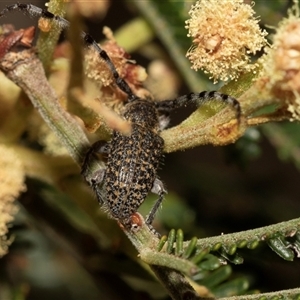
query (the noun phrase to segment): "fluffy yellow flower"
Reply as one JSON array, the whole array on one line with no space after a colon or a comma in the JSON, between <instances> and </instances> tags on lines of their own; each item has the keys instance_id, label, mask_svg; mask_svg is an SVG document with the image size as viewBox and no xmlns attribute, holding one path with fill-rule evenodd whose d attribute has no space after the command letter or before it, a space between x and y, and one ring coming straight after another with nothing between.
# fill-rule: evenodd
<instances>
[{"instance_id":1,"label":"fluffy yellow flower","mask_svg":"<svg viewBox=\"0 0 300 300\"><path fill-rule=\"evenodd\" d=\"M282 103L283 102L287 110L291 115L290 120L300 120L300 17L298 2L294 0L294 5L288 14L288 18L284 19L279 25L276 33L273 38L273 43L272 48L268 50L266 55L262 57L261 62L264 67L261 73L261 80L265 83L264 87L269 91L270 95Z\"/></svg>"},{"instance_id":2,"label":"fluffy yellow flower","mask_svg":"<svg viewBox=\"0 0 300 300\"><path fill-rule=\"evenodd\" d=\"M0 144L0 257L4 255L7 252L7 248L10 242L6 240L6 234L8 230L8 224L13 220L13 216L16 212L17 209L14 201L25 188L24 183L24 179L25 175L22 163L18 158L14 151L10 148Z\"/></svg>"},{"instance_id":3,"label":"fluffy yellow flower","mask_svg":"<svg viewBox=\"0 0 300 300\"><path fill-rule=\"evenodd\" d=\"M254 11L251 6L243 3L243 0L227 0L223 1L217 0L199 0L191 9L189 13L191 17L186 23L186 27L189 31L188 36L193 37L193 45L189 50L186 55L192 63L192 68L196 70L201 69L206 73L210 73L212 78L216 81L221 80L226 81L230 79L236 79L241 73L246 72L253 71L257 68L257 64L251 64L250 54L254 54L267 44L265 37L268 33L261 30L258 24L258 19L254 18Z\"/></svg>"}]
</instances>

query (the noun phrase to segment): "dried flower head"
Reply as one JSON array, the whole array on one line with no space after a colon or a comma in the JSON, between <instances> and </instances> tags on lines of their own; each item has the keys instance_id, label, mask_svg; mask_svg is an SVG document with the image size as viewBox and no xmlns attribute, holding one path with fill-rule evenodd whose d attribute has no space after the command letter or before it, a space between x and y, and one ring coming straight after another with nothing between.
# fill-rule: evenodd
<instances>
[{"instance_id":1,"label":"dried flower head","mask_svg":"<svg viewBox=\"0 0 300 300\"><path fill-rule=\"evenodd\" d=\"M107 52L121 77L125 79L135 94L143 98L146 97L150 97L149 92L145 90L142 86L143 81L147 78L147 75L145 69L131 61L128 53L121 47L117 43L114 38L113 34L109 28L105 27L103 31L108 40L108 41L100 46ZM108 105L112 104L111 106L115 107L114 102L119 103L124 101L125 94L121 95L119 89L112 89L115 82L112 74L107 65L103 60L99 60L99 55L94 51L88 51L86 58L86 73L89 78L101 84L101 99L105 101Z\"/></svg>"},{"instance_id":2,"label":"dried flower head","mask_svg":"<svg viewBox=\"0 0 300 300\"><path fill-rule=\"evenodd\" d=\"M294 1L294 5L288 14L288 18L285 19L280 23L276 33L273 38L273 44L271 49L268 49L266 55L261 60L264 67L261 74L261 79L268 84L265 86L269 91L272 97L284 101L287 109L292 115L291 120L300 120L300 22L298 1Z\"/></svg>"},{"instance_id":3,"label":"dried flower head","mask_svg":"<svg viewBox=\"0 0 300 300\"><path fill-rule=\"evenodd\" d=\"M14 201L25 188L24 183L24 179L25 175L21 161L19 159L13 150L3 145L0 145L0 211L0 257L4 255L7 251L7 248L9 244L9 241L7 241L5 236L8 231L8 224L13 220L13 216L17 210Z\"/></svg>"},{"instance_id":4,"label":"dried flower head","mask_svg":"<svg viewBox=\"0 0 300 300\"><path fill-rule=\"evenodd\" d=\"M210 73L212 78L216 81L223 80L236 79L241 73L245 72L254 71L258 65L250 63L250 54L254 54L262 48L267 42L265 38L267 32L261 30L258 24L258 19L254 17L254 11L251 6L243 3L243 0L227 0L223 1L215 0L199 0L191 9L189 13L191 17L186 23L186 27L189 31L188 36L193 38L193 45L189 50L186 55L192 63L192 68L196 70L201 69L206 73Z\"/></svg>"}]
</instances>

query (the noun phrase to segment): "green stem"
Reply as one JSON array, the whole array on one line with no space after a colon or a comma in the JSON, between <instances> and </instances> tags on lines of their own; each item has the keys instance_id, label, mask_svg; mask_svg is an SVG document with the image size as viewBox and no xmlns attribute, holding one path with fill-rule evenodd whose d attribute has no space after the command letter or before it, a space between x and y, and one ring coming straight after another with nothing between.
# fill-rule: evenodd
<instances>
[{"instance_id":1,"label":"green stem","mask_svg":"<svg viewBox=\"0 0 300 300\"><path fill-rule=\"evenodd\" d=\"M39 55L40 60L41 60L44 67L44 70L48 71L51 65L53 58L53 54L58 41L59 37L61 33L61 28L59 24L55 21L45 20L45 21L50 23L51 29L46 32L41 31L38 38L37 43L37 47ZM51 0L48 4L48 11L56 15L63 17L65 14L65 8L66 2L62 0Z\"/></svg>"},{"instance_id":2,"label":"green stem","mask_svg":"<svg viewBox=\"0 0 300 300\"><path fill-rule=\"evenodd\" d=\"M255 248L261 241L265 241L279 234L285 237L293 236L296 232L300 230L300 218L283 222L277 224L241 232L221 235L197 240L196 246L198 254L203 253L207 253L210 251L215 251L221 248L226 249L241 247L247 247L251 249ZM166 249L159 252L157 250L158 241L151 239L151 236L147 236L146 232L142 231L140 239L142 243L137 246L140 254L141 259L147 263L175 269L189 276L191 276L200 270L196 263L192 260L187 259L181 256L177 256L173 254L169 254ZM190 245L190 241L183 242L183 251Z\"/></svg>"}]
</instances>

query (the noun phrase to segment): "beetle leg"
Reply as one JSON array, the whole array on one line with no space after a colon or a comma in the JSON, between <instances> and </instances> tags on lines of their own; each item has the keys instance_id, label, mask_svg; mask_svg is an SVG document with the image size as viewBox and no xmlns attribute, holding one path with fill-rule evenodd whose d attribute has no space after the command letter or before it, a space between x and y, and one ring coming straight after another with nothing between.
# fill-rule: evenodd
<instances>
[{"instance_id":1,"label":"beetle leg","mask_svg":"<svg viewBox=\"0 0 300 300\"><path fill-rule=\"evenodd\" d=\"M147 225L151 225L158 210L164 198L164 196L167 192L164 187L163 183L157 178L156 178L153 184L153 186L151 192L159 195L159 197L156 201L150 212L146 218L146 223Z\"/></svg>"},{"instance_id":2,"label":"beetle leg","mask_svg":"<svg viewBox=\"0 0 300 300\"><path fill-rule=\"evenodd\" d=\"M101 206L104 202L103 197L103 193L101 187L105 173L106 167L99 168L99 166L93 170L93 165L96 161L100 161L98 155L104 155L108 153L108 143L104 141L96 141L91 147L88 151L83 162L82 169L81 173L85 179L92 188L96 194L99 203Z\"/></svg>"}]
</instances>

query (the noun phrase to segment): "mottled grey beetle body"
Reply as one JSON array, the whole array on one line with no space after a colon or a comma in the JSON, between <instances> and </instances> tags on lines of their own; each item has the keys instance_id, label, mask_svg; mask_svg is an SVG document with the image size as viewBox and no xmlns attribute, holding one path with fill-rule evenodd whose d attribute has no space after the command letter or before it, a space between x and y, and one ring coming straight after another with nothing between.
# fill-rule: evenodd
<instances>
[{"instance_id":1,"label":"mottled grey beetle body","mask_svg":"<svg viewBox=\"0 0 300 300\"><path fill-rule=\"evenodd\" d=\"M131 215L136 212L147 196L150 191L157 193L162 197L165 192L162 184L157 177L157 171L161 159L164 143L162 138L158 135L159 129L159 124L157 111L153 103L147 100L136 100L126 105L127 106L123 117L131 123L132 133L127 136L115 131L110 142L103 146L101 152L107 153L106 168L102 170L104 176L100 176L101 179L94 182L94 189L98 190L96 194L101 194L101 201L105 209L112 217L117 219L124 224L128 223Z\"/></svg>"}]
</instances>

